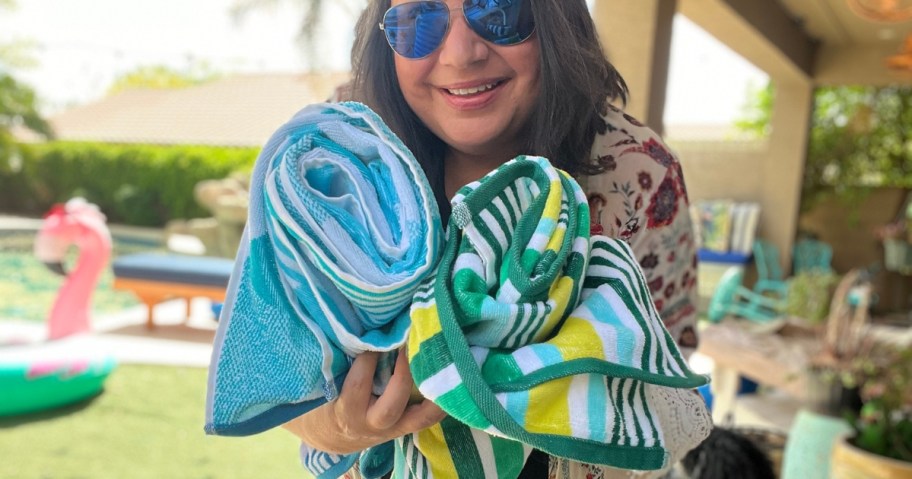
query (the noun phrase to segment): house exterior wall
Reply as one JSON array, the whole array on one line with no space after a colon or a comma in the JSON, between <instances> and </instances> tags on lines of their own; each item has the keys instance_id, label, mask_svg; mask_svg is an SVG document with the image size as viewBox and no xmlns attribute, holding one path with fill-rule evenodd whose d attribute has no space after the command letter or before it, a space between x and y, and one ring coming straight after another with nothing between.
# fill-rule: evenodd
<instances>
[{"instance_id":1,"label":"house exterior wall","mask_svg":"<svg viewBox=\"0 0 912 479\"><path fill-rule=\"evenodd\" d=\"M672 139L669 144L678 155L681 161L691 202L702 200L723 199L732 199L736 201L747 201L762 202L761 193L762 164L767 154L767 147L764 142L724 141L676 141Z\"/></svg>"},{"instance_id":2,"label":"house exterior wall","mask_svg":"<svg viewBox=\"0 0 912 479\"><path fill-rule=\"evenodd\" d=\"M871 190L859 200L854 200L850 203L836 198L829 198L802 214L799 221L799 231L812 233L833 247L833 267L839 273L844 273L853 268L866 267L877 264L882 264L884 256L883 247L875 232L877 228L893 220L909 191L898 188L880 188ZM912 277L882 270L875 278L875 291L878 297L878 303L874 306L881 311L907 311L912 309Z\"/></svg>"},{"instance_id":3,"label":"house exterior wall","mask_svg":"<svg viewBox=\"0 0 912 479\"><path fill-rule=\"evenodd\" d=\"M771 153L766 142L718 141L685 141L672 139L668 142L681 160L691 202L716 199L732 199L736 201L753 201L761 204L761 224L758 230L758 237L769 238L768 224L777 222L776 205L763 193L770 182L766 177L772 174L763 166ZM833 247L833 269L841 275L854 268L861 268L883 263L883 247L874 232L877 228L894 219L908 191L897 188L872 189L858 201L848 203L844 200L830 198L798 216L796 234L811 234ZM876 311L881 312L912 310L912 278L883 270L875 278L874 285L879 300ZM749 270L746 280L751 283L754 277Z\"/></svg>"},{"instance_id":4,"label":"house exterior wall","mask_svg":"<svg viewBox=\"0 0 912 479\"><path fill-rule=\"evenodd\" d=\"M775 233L790 224L783 221L781 198L791 196L785 191L775 192L776 186L783 186L783 190L788 190L777 180L778 174L767 166L771 162L772 148L768 141L749 142L745 141L678 141L670 140L670 144L680 157L691 202L703 200L726 199L742 202L757 202L761 207L760 221L757 236L774 242L782 250L790 249L793 234L789 233L789 241L782 247L775 239ZM796 204L796 212L800 198L791 198ZM790 260L782 258L784 265ZM791 209L791 203L786 208Z\"/></svg>"},{"instance_id":5,"label":"house exterior wall","mask_svg":"<svg viewBox=\"0 0 912 479\"><path fill-rule=\"evenodd\" d=\"M774 78L775 95L771 121L771 133L769 139L769 154L762 163L763 169L761 194L763 199L762 204L766 213L761 219L760 231L779 248L781 265L784 271L790 270L791 254L796 234L801 198L801 187L809 140L814 88L811 83L804 81L792 81L778 80Z\"/></svg>"},{"instance_id":6,"label":"house exterior wall","mask_svg":"<svg viewBox=\"0 0 912 479\"><path fill-rule=\"evenodd\" d=\"M609 59L622 75L630 90L630 97L625 110L661 134L664 128L662 121L664 112L673 22L677 0L596 0L593 9L593 17L604 48Z\"/></svg>"}]
</instances>

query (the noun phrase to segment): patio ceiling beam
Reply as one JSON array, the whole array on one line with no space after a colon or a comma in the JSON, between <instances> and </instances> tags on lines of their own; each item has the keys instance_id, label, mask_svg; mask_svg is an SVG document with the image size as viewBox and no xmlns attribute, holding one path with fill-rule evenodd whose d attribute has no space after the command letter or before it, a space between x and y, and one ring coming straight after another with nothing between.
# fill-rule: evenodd
<instances>
[{"instance_id":1,"label":"patio ceiling beam","mask_svg":"<svg viewBox=\"0 0 912 479\"><path fill-rule=\"evenodd\" d=\"M775 79L799 82L810 82L814 75L818 43L803 31L801 26L779 2L750 0L678 0L680 12L739 54Z\"/></svg>"},{"instance_id":2,"label":"patio ceiling beam","mask_svg":"<svg viewBox=\"0 0 912 479\"><path fill-rule=\"evenodd\" d=\"M822 86L857 85L876 86L884 86L900 83L909 84L912 79L912 72L906 71L902 72L890 70L885 63L886 58L898 54L899 50L894 44L887 45L855 45L847 46L825 45L820 49L815 78L815 85Z\"/></svg>"}]
</instances>

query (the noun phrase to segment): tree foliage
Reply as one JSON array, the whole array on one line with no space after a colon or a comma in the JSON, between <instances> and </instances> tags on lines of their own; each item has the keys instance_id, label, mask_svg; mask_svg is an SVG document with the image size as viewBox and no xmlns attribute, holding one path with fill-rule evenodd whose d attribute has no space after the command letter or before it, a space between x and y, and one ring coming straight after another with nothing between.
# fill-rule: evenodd
<instances>
[{"instance_id":1,"label":"tree foliage","mask_svg":"<svg viewBox=\"0 0 912 479\"><path fill-rule=\"evenodd\" d=\"M190 87L210 81L218 77L206 64L186 71L182 71L161 65L153 65L140 67L116 79L108 91L110 95L124 90L137 88L156 89L170 89Z\"/></svg>"},{"instance_id":2,"label":"tree foliage","mask_svg":"<svg viewBox=\"0 0 912 479\"><path fill-rule=\"evenodd\" d=\"M31 52L38 46L36 42L28 40L20 40L13 42L4 44L0 44L0 62L10 67L29 68L37 66L37 61Z\"/></svg>"},{"instance_id":3,"label":"tree foliage","mask_svg":"<svg viewBox=\"0 0 912 479\"><path fill-rule=\"evenodd\" d=\"M52 131L50 126L42 117L37 109L37 100L34 90L19 82L9 74L0 71L0 134L8 134L12 128L21 125L35 132L48 137L52 136Z\"/></svg>"},{"instance_id":4,"label":"tree foliage","mask_svg":"<svg viewBox=\"0 0 912 479\"><path fill-rule=\"evenodd\" d=\"M905 86L885 87L844 87L819 89L816 95L806 174L806 187L832 186L836 188L858 186L887 186L912 187L912 133L908 132L912 124L912 88Z\"/></svg>"},{"instance_id":5,"label":"tree foliage","mask_svg":"<svg viewBox=\"0 0 912 479\"><path fill-rule=\"evenodd\" d=\"M851 86L819 88L816 92L803 183L803 196L806 205L811 205L824 195L831 193L850 198L859 188L882 187L912 187L912 87L897 85L884 87ZM771 90L767 89L753 92L744 118L736 124L744 131L755 132L762 128L768 128L773 102L767 96Z\"/></svg>"},{"instance_id":6,"label":"tree foliage","mask_svg":"<svg viewBox=\"0 0 912 479\"><path fill-rule=\"evenodd\" d=\"M31 52L37 45L33 40L18 40L0 44L0 71L12 67L34 67L37 63ZM0 0L0 14L4 11L11 11L16 9L18 4L13 0Z\"/></svg>"},{"instance_id":7,"label":"tree foliage","mask_svg":"<svg viewBox=\"0 0 912 479\"><path fill-rule=\"evenodd\" d=\"M771 119L772 109L774 102L774 89L771 82L767 82L765 86L758 88L752 85L748 91L748 99L742 110L742 117L736 120L735 127L740 130L748 133L758 138L764 138L769 135L771 127Z\"/></svg>"},{"instance_id":8,"label":"tree foliage","mask_svg":"<svg viewBox=\"0 0 912 479\"><path fill-rule=\"evenodd\" d=\"M15 127L21 126L50 139L53 135L52 128L42 117L38 109L38 100L33 89L17 80L10 72L11 66L27 64L28 58L24 50L25 44L5 44L0 46L0 162L7 161L17 153L11 131ZM0 0L0 11L15 8L15 2L11 0Z\"/></svg>"}]
</instances>

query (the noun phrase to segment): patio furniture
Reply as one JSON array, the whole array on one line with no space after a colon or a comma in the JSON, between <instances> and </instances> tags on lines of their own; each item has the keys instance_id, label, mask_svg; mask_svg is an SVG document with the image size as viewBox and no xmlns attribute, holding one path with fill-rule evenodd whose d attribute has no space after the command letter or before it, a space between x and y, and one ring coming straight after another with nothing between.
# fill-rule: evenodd
<instances>
[{"instance_id":1,"label":"patio furniture","mask_svg":"<svg viewBox=\"0 0 912 479\"><path fill-rule=\"evenodd\" d=\"M222 258L169 254L143 253L120 257L113 261L113 267L115 278L113 285L115 289L132 291L148 307L147 328L151 329L155 327L153 309L156 304L171 298L184 298L187 302L187 318L190 318L190 303L192 298L199 297L207 298L215 302L223 302L229 279L234 266L234 260Z\"/></svg>"},{"instance_id":2,"label":"patio furniture","mask_svg":"<svg viewBox=\"0 0 912 479\"><path fill-rule=\"evenodd\" d=\"M701 331L699 353L712 359L713 364L711 388L713 396L713 418L722 424L730 414L743 415L763 420L759 423L775 427L786 432L790 428L793 413L807 400L810 393L808 367L810 359L819 346L817 337L806 335L783 335L766 332L758 333L753 322L743 319L728 318L719 323L710 325ZM739 394L743 377L749 378L761 387L755 394ZM782 394L762 394L774 389Z\"/></svg>"},{"instance_id":3,"label":"patio furniture","mask_svg":"<svg viewBox=\"0 0 912 479\"><path fill-rule=\"evenodd\" d=\"M771 295L780 299L785 297L787 293L788 287L779 263L779 253L777 247L771 242L761 239L756 239L753 245L754 260L758 275L758 279L752 288L754 292L761 295Z\"/></svg>"},{"instance_id":4,"label":"patio furniture","mask_svg":"<svg viewBox=\"0 0 912 479\"><path fill-rule=\"evenodd\" d=\"M814 272L827 273L832 271L831 263L833 254L832 247L825 242L813 239L802 239L797 242L793 249L793 275L805 272Z\"/></svg>"},{"instance_id":5,"label":"patio furniture","mask_svg":"<svg viewBox=\"0 0 912 479\"><path fill-rule=\"evenodd\" d=\"M755 322L765 323L780 317L785 307L784 299L766 296L742 285L744 272L742 268L732 267L727 270L720 279L708 306L707 315L711 322L717 323L723 320L726 316L731 315L739 316Z\"/></svg>"},{"instance_id":6,"label":"patio furniture","mask_svg":"<svg viewBox=\"0 0 912 479\"><path fill-rule=\"evenodd\" d=\"M698 262L698 292L700 303L700 309L705 311L711 299L722 276L731 268L746 269L752 260L752 255L731 252L727 253L720 253L707 250L701 248L697 250Z\"/></svg>"},{"instance_id":7,"label":"patio furniture","mask_svg":"<svg viewBox=\"0 0 912 479\"><path fill-rule=\"evenodd\" d=\"M201 218L170 220L166 226L166 242L173 251L194 254L203 254L214 257L235 258L247 219L249 198L249 174L236 172L227 178L203 180L197 183L194 188L194 198L198 204L211 213L211 217ZM188 236L198 240L188 249L184 238Z\"/></svg>"}]
</instances>

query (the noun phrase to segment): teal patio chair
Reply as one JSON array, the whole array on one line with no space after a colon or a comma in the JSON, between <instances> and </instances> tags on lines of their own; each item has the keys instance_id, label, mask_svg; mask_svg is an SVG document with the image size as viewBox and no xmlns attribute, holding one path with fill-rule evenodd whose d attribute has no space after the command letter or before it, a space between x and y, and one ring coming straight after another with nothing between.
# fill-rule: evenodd
<instances>
[{"instance_id":1,"label":"teal patio chair","mask_svg":"<svg viewBox=\"0 0 912 479\"><path fill-rule=\"evenodd\" d=\"M793 249L793 275L810 272L823 273L832 273L831 263L833 254L832 247L825 242L813 239L802 239L797 242Z\"/></svg>"},{"instance_id":2,"label":"teal patio chair","mask_svg":"<svg viewBox=\"0 0 912 479\"><path fill-rule=\"evenodd\" d=\"M768 296L778 299L783 299L787 294L788 286L785 280L779 261L779 253L777 247L773 244L765 240L760 239L756 239L753 245L754 260L758 274L758 278L753 287L753 291L759 295Z\"/></svg>"},{"instance_id":3,"label":"teal patio chair","mask_svg":"<svg viewBox=\"0 0 912 479\"><path fill-rule=\"evenodd\" d=\"M732 315L742 317L755 322L764 323L771 321L781 316L786 306L784 295L780 298L765 296L742 285L744 268L730 267L721 277L715 289L707 310L707 315L710 321L715 323L721 321L727 316Z\"/></svg>"}]
</instances>

